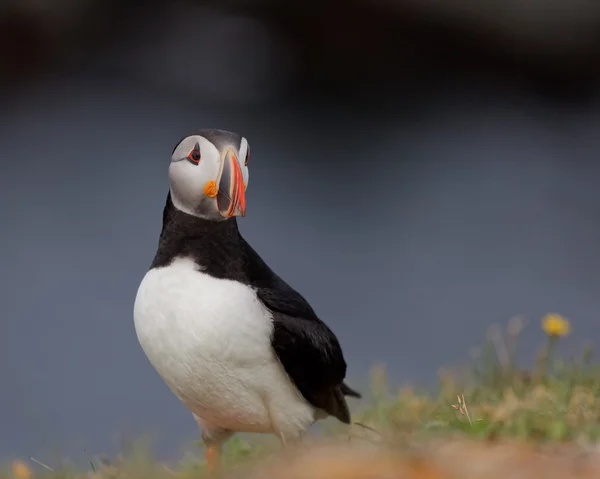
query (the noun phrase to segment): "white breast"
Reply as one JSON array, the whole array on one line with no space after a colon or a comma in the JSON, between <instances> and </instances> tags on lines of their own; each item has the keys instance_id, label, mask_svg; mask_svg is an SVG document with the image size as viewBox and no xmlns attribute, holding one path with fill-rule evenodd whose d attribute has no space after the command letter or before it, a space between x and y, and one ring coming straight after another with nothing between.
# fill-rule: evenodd
<instances>
[{"instance_id":1,"label":"white breast","mask_svg":"<svg viewBox=\"0 0 600 479\"><path fill-rule=\"evenodd\" d=\"M140 343L150 362L175 394L195 414L213 425L235 431L280 433L288 437L298 435L315 420L315 411L299 393L286 374L271 347L272 317L251 288L235 281L217 279L200 271L192 259L178 258L170 266L150 270L140 284L134 307L135 328Z\"/></svg>"}]
</instances>

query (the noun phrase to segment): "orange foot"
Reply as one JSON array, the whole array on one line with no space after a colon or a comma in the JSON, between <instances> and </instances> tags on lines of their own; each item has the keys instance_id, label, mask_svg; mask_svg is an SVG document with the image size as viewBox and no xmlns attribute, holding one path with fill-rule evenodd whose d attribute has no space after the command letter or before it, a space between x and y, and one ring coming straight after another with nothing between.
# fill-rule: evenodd
<instances>
[{"instance_id":1,"label":"orange foot","mask_svg":"<svg viewBox=\"0 0 600 479\"><path fill-rule=\"evenodd\" d=\"M214 473L219 469L221 452L218 446L211 445L206 447L205 455L208 473Z\"/></svg>"}]
</instances>

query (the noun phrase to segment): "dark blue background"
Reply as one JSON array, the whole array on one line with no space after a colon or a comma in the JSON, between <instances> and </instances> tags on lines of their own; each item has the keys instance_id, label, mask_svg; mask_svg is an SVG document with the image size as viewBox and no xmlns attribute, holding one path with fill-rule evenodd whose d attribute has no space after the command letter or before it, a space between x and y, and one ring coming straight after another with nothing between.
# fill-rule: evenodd
<instances>
[{"instance_id":1,"label":"dark blue background","mask_svg":"<svg viewBox=\"0 0 600 479\"><path fill-rule=\"evenodd\" d=\"M468 76L415 99L409 90L388 110L355 108L350 97L340 102L277 100L278 70L260 69L259 58L276 58L270 51L251 60L235 57L237 43L229 50L228 64L206 59L212 48L182 50L165 38L154 42L170 54L158 55L156 45L129 43L87 62L83 68L35 78L10 99L0 116L0 202L2 269L0 273L0 302L3 314L0 341L0 456L56 450L78 459L85 446L91 452L115 451L120 433L134 438L148 431L158 433L160 450L169 455L199 436L194 421L154 372L136 341L131 310L138 285L150 263L156 247L167 188L167 169L174 142L195 127L215 127L240 131L252 145L247 217L239 221L243 234L276 271L303 293L338 335L345 348L352 383L365 387L370 366L383 361L393 381L431 383L440 365L467 359L471 348L480 345L489 325L523 313L533 321L524 336L526 358L542 338L538 323L540 315L553 310L571 318L574 332L564 348L573 352L585 340L597 340L600 303L600 188L600 106L594 96L576 105L557 103L524 87ZM198 67L194 77L185 76L190 63ZM231 71L240 71L229 83L224 80ZM373 89L373 101L386 101Z\"/></svg>"}]
</instances>

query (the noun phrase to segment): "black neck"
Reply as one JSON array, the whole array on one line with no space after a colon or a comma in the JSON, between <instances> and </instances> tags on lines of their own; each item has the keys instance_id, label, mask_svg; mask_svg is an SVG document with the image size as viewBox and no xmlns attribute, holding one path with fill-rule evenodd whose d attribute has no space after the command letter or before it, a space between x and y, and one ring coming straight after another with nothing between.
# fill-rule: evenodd
<instances>
[{"instance_id":1,"label":"black neck","mask_svg":"<svg viewBox=\"0 0 600 479\"><path fill-rule=\"evenodd\" d=\"M158 250L150 268L168 266L175 257L190 257L207 273L219 278L234 279L240 281L245 281L245 260L240 243L241 238L235 217L221 221L202 219L179 210L175 207L169 193L163 213L163 225L160 237Z\"/></svg>"}]
</instances>

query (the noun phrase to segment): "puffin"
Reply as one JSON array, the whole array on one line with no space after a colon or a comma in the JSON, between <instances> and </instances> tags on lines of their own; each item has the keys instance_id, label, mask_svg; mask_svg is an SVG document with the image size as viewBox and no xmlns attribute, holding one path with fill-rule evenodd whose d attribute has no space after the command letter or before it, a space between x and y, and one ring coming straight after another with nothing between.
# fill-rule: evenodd
<instances>
[{"instance_id":1,"label":"puffin","mask_svg":"<svg viewBox=\"0 0 600 479\"><path fill-rule=\"evenodd\" d=\"M208 470L219 469L223 443L237 432L275 434L284 446L299 442L308 428L317 421L331 416L346 424L352 423L346 397L360 398L361 394L345 382L347 366L341 346L335 334L316 313L305 298L275 273L243 237L238 228L237 218L246 215L246 191L249 180L250 145L245 137L233 132L215 129L203 129L183 138L174 148L168 170L169 186L156 255L138 287L133 309L135 331L140 345L150 363L175 396L189 409L200 427Z\"/></svg>"}]
</instances>

